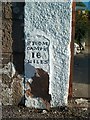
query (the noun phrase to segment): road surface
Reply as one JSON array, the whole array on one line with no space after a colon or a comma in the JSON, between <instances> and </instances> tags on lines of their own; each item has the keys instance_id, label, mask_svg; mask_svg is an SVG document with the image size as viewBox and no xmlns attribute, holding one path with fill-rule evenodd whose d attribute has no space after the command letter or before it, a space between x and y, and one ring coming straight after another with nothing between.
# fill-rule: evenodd
<instances>
[{"instance_id":1,"label":"road surface","mask_svg":"<svg viewBox=\"0 0 90 120\"><path fill-rule=\"evenodd\" d=\"M90 94L89 96L90 90L89 91L90 85L90 79L89 81L90 75L89 71L90 65L90 46L88 49L87 47L85 51L83 51L83 53L78 54L75 56L74 57L74 72L73 87L73 96L75 97L90 98Z\"/></svg>"}]
</instances>

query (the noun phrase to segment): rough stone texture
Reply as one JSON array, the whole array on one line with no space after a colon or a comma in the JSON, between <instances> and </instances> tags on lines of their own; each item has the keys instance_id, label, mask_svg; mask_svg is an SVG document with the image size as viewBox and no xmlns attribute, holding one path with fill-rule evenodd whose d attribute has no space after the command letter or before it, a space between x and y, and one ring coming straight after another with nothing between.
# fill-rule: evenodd
<instances>
[{"instance_id":1,"label":"rough stone texture","mask_svg":"<svg viewBox=\"0 0 90 120\"><path fill-rule=\"evenodd\" d=\"M0 70L2 67L2 3L0 1ZM1 96L2 88L1 84L2 82L2 75L0 73L0 120L2 117L2 94Z\"/></svg>"},{"instance_id":2,"label":"rough stone texture","mask_svg":"<svg viewBox=\"0 0 90 120\"><path fill-rule=\"evenodd\" d=\"M42 3L36 2L29 2L31 3L26 2L25 7L25 40L26 46L25 58L26 62L28 65L30 64L36 68L41 68L46 71L47 71L50 77L49 82L49 92L51 95L51 107L54 107L67 105L68 93L69 84L70 64L70 52L71 32L71 13L72 15L71 8L72 10L70 2L40 2ZM35 61L36 60L44 60L48 57L45 55L48 55L48 51L44 54L43 50L38 50L36 49L32 55L32 57L30 53L32 53L33 50L29 47L29 49L27 48L28 44L29 46L31 45L30 43L34 41L38 41L39 42L44 40L46 39L50 42L49 49L49 57L48 61L42 64L35 62ZM40 51L38 52L40 52L37 59L36 59L34 59L36 52ZM31 107L31 101L30 103L31 97L29 101L29 98L28 101L27 106ZM38 47L40 46L36 45L32 44L32 47ZM34 62L29 61L32 60L33 60ZM32 69L29 70L32 72ZM40 103L39 100L38 103ZM34 107L36 107L35 104ZM30 73L29 71L28 74ZM26 79L27 81L27 76Z\"/></svg>"},{"instance_id":3,"label":"rough stone texture","mask_svg":"<svg viewBox=\"0 0 90 120\"><path fill-rule=\"evenodd\" d=\"M2 52L8 52L6 53L11 52L12 52L12 21L10 18L9 20L3 19L2 26L2 30L3 28L2 33Z\"/></svg>"},{"instance_id":4,"label":"rough stone texture","mask_svg":"<svg viewBox=\"0 0 90 120\"><path fill-rule=\"evenodd\" d=\"M5 105L12 105L12 89L10 89L7 85L2 83L2 95L1 93L2 97L2 104Z\"/></svg>"},{"instance_id":5,"label":"rough stone texture","mask_svg":"<svg viewBox=\"0 0 90 120\"><path fill-rule=\"evenodd\" d=\"M2 83L8 85L6 86L10 87L11 80L12 81L10 77L9 76L7 76L11 74L8 73L8 75L6 73L5 75L3 69L3 68L7 68L5 69L4 70L8 69L7 70L10 68L6 67L8 63L12 61L12 54L8 53L3 53L2 56L2 73L1 72L0 74L2 74L2 79ZM10 71L11 71L11 70L10 69Z\"/></svg>"},{"instance_id":6,"label":"rough stone texture","mask_svg":"<svg viewBox=\"0 0 90 120\"><path fill-rule=\"evenodd\" d=\"M12 14L11 3L3 3L2 6L2 52L5 52L3 53L8 52L6 53L11 52L12 52L12 22L11 17L12 19Z\"/></svg>"},{"instance_id":7,"label":"rough stone texture","mask_svg":"<svg viewBox=\"0 0 90 120\"><path fill-rule=\"evenodd\" d=\"M7 105L18 105L21 100L22 97L24 93L23 94L24 88L23 81L24 83L23 77L18 74L15 69L13 63L9 61L8 64L4 64L2 67L2 85L1 83L2 87L2 104ZM0 71L1 73L1 69Z\"/></svg>"},{"instance_id":8,"label":"rough stone texture","mask_svg":"<svg viewBox=\"0 0 90 120\"><path fill-rule=\"evenodd\" d=\"M13 105L18 105L20 103L21 99L24 94L24 86L23 81L24 83L23 79L24 80L20 75L16 75L14 78L12 83L11 84L12 92L12 96L13 100L11 101L13 101Z\"/></svg>"},{"instance_id":9,"label":"rough stone texture","mask_svg":"<svg viewBox=\"0 0 90 120\"><path fill-rule=\"evenodd\" d=\"M12 56L13 58L12 53L7 53L9 52L5 53L2 52L2 64L3 66L7 64L9 63L7 62L12 62Z\"/></svg>"},{"instance_id":10,"label":"rough stone texture","mask_svg":"<svg viewBox=\"0 0 90 120\"><path fill-rule=\"evenodd\" d=\"M7 4L7 2L4 9L5 11L4 10L5 15L4 13L6 19L8 19L12 18L12 7L11 9L12 4L10 3Z\"/></svg>"},{"instance_id":11,"label":"rough stone texture","mask_svg":"<svg viewBox=\"0 0 90 120\"><path fill-rule=\"evenodd\" d=\"M4 2L6 3L2 3L2 26L0 27L2 31L2 64L2 70L0 67L0 76L2 73L1 81L2 79L2 85L1 83L2 89L2 104L5 105L18 105L21 100L21 99L23 95L24 88L23 87L23 77L22 77L24 73L23 71L24 69L23 65L24 57L24 40L22 39L24 35L23 32L23 16L22 19L19 19L19 17L21 14L21 12L18 13L18 17L16 12L14 15L15 8L16 10L17 8L17 4L19 4L19 11L22 11L24 13L22 9L21 9L23 6L23 4L19 3L14 4L9 2ZM13 10L14 7L14 12Z\"/></svg>"},{"instance_id":12,"label":"rough stone texture","mask_svg":"<svg viewBox=\"0 0 90 120\"><path fill-rule=\"evenodd\" d=\"M4 83L2 81L2 104L5 105L18 105L21 100L22 96L24 95L23 90L24 92L23 83L23 78L19 75L15 75L13 79L12 77L12 82L8 84L11 85L9 86L8 87L7 83ZM8 81L8 78L6 78L6 80L8 83L7 79ZM4 77L5 79L5 76ZM10 80L10 77L9 79Z\"/></svg>"}]
</instances>

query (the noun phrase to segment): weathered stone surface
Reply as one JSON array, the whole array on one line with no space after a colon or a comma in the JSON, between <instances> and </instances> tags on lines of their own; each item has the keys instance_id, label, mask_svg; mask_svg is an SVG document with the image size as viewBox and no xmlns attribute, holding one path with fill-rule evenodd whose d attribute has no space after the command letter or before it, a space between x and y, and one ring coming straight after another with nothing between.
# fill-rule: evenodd
<instances>
[{"instance_id":1,"label":"weathered stone surface","mask_svg":"<svg viewBox=\"0 0 90 120\"><path fill-rule=\"evenodd\" d=\"M9 2L9 3L4 4L4 14L6 19L8 19L12 18L12 10L11 6L12 8L12 3Z\"/></svg>"},{"instance_id":2,"label":"weathered stone surface","mask_svg":"<svg viewBox=\"0 0 90 120\"><path fill-rule=\"evenodd\" d=\"M11 76L11 69L8 64L8 63L12 61L12 54L8 53L4 54L6 53L2 54L2 68L0 70L0 74L2 74L2 83L5 84L10 88L10 83L11 85L12 80L10 76Z\"/></svg>"},{"instance_id":3,"label":"weathered stone surface","mask_svg":"<svg viewBox=\"0 0 90 120\"><path fill-rule=\"evenodd\" d=\"M19 102L20 102L22 95L20 92L18 92L18 90L17 91L15 91L15 88L10 88L7 85L2 83L2 103L3 105L18 105ZM19 90L21 90L20 87L18 86ZM17 84L17 85L19 85Z\"/></svg>"},{"instance_id":4,"label":"weathered stone surface","mask_svg":"<svg viewBox=\"0 0 90 120\"><path fill-rule=\"evenodd\" d=\"M11 82L12 82L11 78L8 77L8 75L2 74L2 83L7 85L8 88L12 87L11 86Z\"/></svg>"},{"instance_id":5,"label":"weathered stone surface","mask_svg":"<svg viewBox=\"0 0 90 120\"><path fill-rule=\"evenodd\" d=\"M3 20L2 25L2 52L12 52L12 20Z\"/></svg>"},{"instance_id":6,"label":"weathered stone surface","mask_svg":"<svg viewBox=\"0 0 90 120\"><path fill-rule=\"evenodd\" d=\"M2 100L2 93L1 95L2 91L2 84L1 86L2 82L2 75L0 75L0 106L1 108ZM1 67L0 66L0 68L1 68Z\"/></svg>"},{"instance_id":7,"label":"weathered stone surface","mask_svg":"<svg viewBox=\"0 0 90 120\"><path fill-rule=\"evenodd\" d=\"M7 69L3 69L2 67L2 73L3 71L2 78L2 85L1 83L2 87L2 104L7 105L18 105L21 100L21 99L23 95L24 88L22 87L24 86L23 83L23 77L22 77L18 74L17 74L13 65L14 64L9 62L8 64L3 67ZM10 66L11 65L13 66Z\"/></svg>"},{"instance_id":8,"label":"weathered stone surface","mask_svg":"<svg viewBox=\"0 0 90 120\"><path fill-rule=\"evenodd\" d=\"M2 53L2 64L3 66L9 63L10 62L12 62L12 56L13 58L12 53L7 53L9 52L5 53Z\"/></svg>"},{"instance_id":9,"label":"weathered stone surface","mask_svg":"<svg viewBox=\"0 0 90 120\"><path fill-rule=\"evenodd\" d=\"M5 15L4 11L4 7L5 5L2 1L2 17L3 19Z\"/></svg>"},{"instance_id":10,"label":"weathered stone surface","mask_svg":"<svg viewBox=\"0 0 90 120\"><path fill-rule=\"evenodd\" d=\"M0 43L2 39L2 30L0 28Z\"/></svg>"},{"instance_id":11,"label":"weathered stone surface","mask_svg":"<svg viewBox=\"0 0 90 120\"><path fill-rule=\"evenodd\" d=\"M70 52L71 32L71 17L72 13L71 9L71 1L67 2L32 2L28 3L27 0L26 0L25 9L25 42L26 44L25 49L26 47L25 56L25 62L31 65L36 68L41 68L49 74L50 74L49 79L49 92L51 95L51 107L54 107L67 105L68 93L69 84L70 64ZM40 47L41 46L34 43L32 44L33 41L38 42L46 41L46 38L50 43L51 44L47 47L50 48L44 53L43 45L41 49ZM28 45L33 47L31 50L30 46L28 49L27 47ZM47 60L48 57L48 61L42 62L42 60ZM31 107L30 106L30 103L29 101L27 106ZM39 52L38 54L36 53ZM25 72L26 74L26 69Z\"/></svg>"},{"instance_id":12,"label":"weathered stone surface","mask_svg":"<svg viewBox=\"0 0 90 120\"><path fill-rule=\"evenodd\" d=\"M2 94L1 92L2 96L2 104L5 105L12 105L12 91L7 85L2 83Z\"/></svg>"},{"instance_id":13,"label":"weathered stone surface","mask_svg":"<svg viewBox=\"0 0 90 120\"><path fill-rule=\"evenodd\" d=\"M12 98L13 100L12 101L13 105L18 105L20 103L22 96L23 98L24 92L24 86L23 81L24 83L23 79L24 80L20 75L17 75L13 80L13 82L11 84L12 94Z\"/></svg>"},{"instance_id":14,"label":"weathered stone surface","mask_svg":"<svg viewBox=\"0 0 90 120\"><path fill-rule=\"evenodd\" d=\"M0 58L2 58L2 41L0 41ZM1 38L0 37L0 39L1 39Z\"/></svg>"},{"instance_id":15,"label":"weathered stone surface","mask_svg":"<svg viewBox=\"0 0 90 120\"><path fill-rule=\"evenodd\" d=\"M9 62L9 63L3 66L0 70L0 74L2 74L2 83L7 84L7 85L10 89L11 85L11 84L13 80L12 78L15 76L16 71L14 66L12 62Z\"/></svg>"},{"instance_id":16,"label":"weathered stone surface","mask_svg":"<svg viewBox=\"0 0 90 120\"><path fill-rule=\"evenodd\" d=\"M2 17L0 15L0 30L2 30ZM1 33L0 31L0 35L1 37Z\"/></svg>"},{"instance_id":17,"label":"weathered stone surface","mask_svg":"<svg viewBox=\"0 0 90 120\"><path fill-rule=\"evenodd\" d=\"M0 45L1 49L0 50L0 70L2 67L2 45ZM1 42L0 41L0 43L1 43Z\"/></svg>"},{"instance_id":18,"label":"weathered stone surface","mask_svg":"<svg viewBox=\"0 0 90 120\"><path fill-rule=\"evenodd\" d=\"M21 73L23 76L24 72L24 63L23 65L24 57L24 40L22 39L24 35L23 32L23 17L22 20L17 18L17 17L13 12L13 8L12 4L14 3L6 2L4 3L2 3L2 21L0 21L2 24L0 27L2 31L2 40L0 42L2 42L2 57L0 57L2 61L1 62L2 65L0 69L0 75L2 75L1 81L2 81L2 98L2 103L5 105L18 105L19 101L20 102L23 95L24 90L23 85L23 77L21 77ZM21 2L20 4L19 2L19 7L22 6ZM20 14L22 13L18 13L18 17ZM19 21L20 20L22 21Z\"/></svg>"}]
</instances>

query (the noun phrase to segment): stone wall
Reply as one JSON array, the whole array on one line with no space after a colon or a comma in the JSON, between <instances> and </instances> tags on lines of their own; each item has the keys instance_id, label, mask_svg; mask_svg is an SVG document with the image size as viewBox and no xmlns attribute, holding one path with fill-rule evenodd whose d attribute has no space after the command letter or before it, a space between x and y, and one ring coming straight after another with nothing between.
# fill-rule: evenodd
<instances>
[{"instance_id":1,"label":"stone wall","mask_svg":"<svg viewBox=\"0 0 90 120\"><path fill-rule=\"evenodd\" d=\"M9 3L4 2L6 3L2 3L2 72L0 74L2 74L2 104L7 105L13 105L11 104L17 105L21 100L22 95L23 97L23 85L24 67L24 39L23 26L24 20L23 22L24 14L24 3Z\"/></svg>"},{"instance_id":2,"label":"stone wall","mask_svg":"<svg viewBox=\"0 0 90 120\"><path fill-rule=\"evenodd\" d=\"M2 11L2 3L0 1L0 70L2 67L2 24L1 26L2 22L2 13L1 15ZM0 120L2 117L2 109L1 104L2 106L1 102L2 104L2 98L1 94L2 90L1 84L2 82L1 77L2 79L2 75L0 73Z\"/></svg>"}]
</instances>

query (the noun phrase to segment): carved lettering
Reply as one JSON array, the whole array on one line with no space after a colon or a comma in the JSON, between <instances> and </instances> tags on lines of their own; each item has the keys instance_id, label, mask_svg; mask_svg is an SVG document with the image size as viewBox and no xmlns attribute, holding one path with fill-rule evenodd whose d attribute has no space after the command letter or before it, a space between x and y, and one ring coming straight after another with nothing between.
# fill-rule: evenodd
<instances>
[{"instance_id":1,"label":"carved lettering","mask_svg":"<svg viewBox=\"0 0 90 120\"><path fill-rule=\"evenodd\" d=\"M28 61L28 63L35 64L48 64L49 60L49 41L48 40L44 38L44 40L35 40L35 41L28 39L27 45L26 48L28 58L27 56L26 61Z\"/></svg>"}]
</instances>

